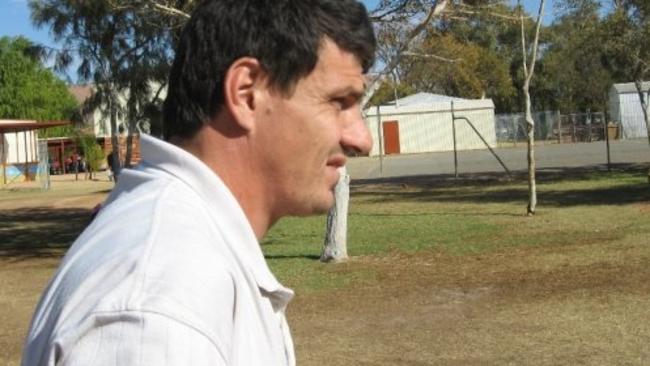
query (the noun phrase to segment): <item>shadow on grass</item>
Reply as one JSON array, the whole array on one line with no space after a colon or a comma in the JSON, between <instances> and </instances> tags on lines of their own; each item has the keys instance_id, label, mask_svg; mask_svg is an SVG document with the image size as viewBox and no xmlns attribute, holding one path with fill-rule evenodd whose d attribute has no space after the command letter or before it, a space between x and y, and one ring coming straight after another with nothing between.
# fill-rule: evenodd
<instances>
[{"instance_id":1,"label":"shadow on grass","mask_svg":"<svg viewBox=\"0 0 650 366\"><path fill-rule=\"evenodd\" d=\"M352 187L355 196L367 197L370 202L383 203L402 201L425 202L508 203L526 201L528 197L526 175L518 172L512 179L507 179L503 173L484 173L480 174L466 174L456 180L453 175L437 175L404 177L353 181ZM540 169L537 173L538 201L547 206L603 205L617 205L641 202L650 202L650 185L646 182L647 168L634 164L619 164L610 173L601 166L574 168ZM613 177L624 175L628 177L639 177L639 183L624 184L607 187L576 189L554 189L545 187L545 184L568 182L607 180L609 175Z\"/></svg>"},{"instance_id":2,"label":"shadow on grass","mask_svg":"<svg viewBox=\"0 0 650 366\"><path fill-rule=\"evenodd\" d=\"M63 255L67 249L90 221L92 209L68 208L34 207L9 210L0 210L0 257L11 257L15 259L23 259L45 257L55 257Z\"/></svg>"},{"instance_id":3,"label":"shadow on grass","mask_svg":"<svg viewBox=\"0 0 650 366\"><path fill-rule=\"evenodd\" d=\"M269 260L288 259L306 259L316 261L320 260L320 256L311 254L305 254L299 255L301 254L297 255L264 255L265 259Z\"/></svg>"}]
</instances>

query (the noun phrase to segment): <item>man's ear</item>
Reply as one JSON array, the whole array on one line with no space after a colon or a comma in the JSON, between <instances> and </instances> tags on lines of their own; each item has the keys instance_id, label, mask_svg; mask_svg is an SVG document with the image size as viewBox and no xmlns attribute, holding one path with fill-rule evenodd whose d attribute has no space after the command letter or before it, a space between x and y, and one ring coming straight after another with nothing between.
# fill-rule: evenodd
<instances>
[{"instance_id":1,"label":"man's ear","mask_svg":"<svg viewBox=\"0 0 650 366\"><path fill-rule=\"evenodd\" d=\"M255 125L255 115L256 109L260 107L260 99L264 96L259 92L265 89L267 84L266 74L258 60L250 57L244 57L238 59L233 62L226 73L224 81L224 104L232 116L239 127L247 131L251 131Z\"/></svg>"}]
</instances>

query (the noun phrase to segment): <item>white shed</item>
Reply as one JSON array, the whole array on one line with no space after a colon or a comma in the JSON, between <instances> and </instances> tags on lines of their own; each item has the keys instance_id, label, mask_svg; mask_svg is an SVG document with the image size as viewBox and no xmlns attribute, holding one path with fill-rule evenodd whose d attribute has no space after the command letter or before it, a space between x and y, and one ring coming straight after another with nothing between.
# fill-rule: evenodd
<instances>
[{"instance_id":1,"label":"white shed","mask_svg":"<svg viewBox=\"0 0 650 366\"><path fill-rule=\"evenodd\" d=\"M496 139L494 109L494 105L491 99L470 100L426 93L419 93L398 100L388 105L368 108L365 112L367 126L371 132L374 143L369 156L376 156L382 154L434 152L447 151L452 151L454 147L453 139L452 106L455 117L464 117L470 120L475 127L486 141L491 148L496 146ZM482 149L486 147L477 134L465 120L456 119L456 142L458 150Z\"/></svg>"},{"instance_id":2,"label":"white shed","mask_svg":"<svg viewBox=\"0 0 650 366\"><path fill-rule=\"evenodd\" d=\"M39 157L38 135L37 130L43 128L54 127L69 124L69 122L58 122L54 121L44 122L39 122L31 120L0 120L0 185L27 180L33 180L38 171Z\"/></svg>"},{"instance_id":3,"label":"white shed","mask_svg":"<svg viewBox=\"0 0 650 366\"><path fill-rule=\"evenodd\" d=\"M634 83L621 83L619 84L614 84L610 90L609 95L609 116L610 120L620 123L622 131L622 138L644 138L648 136L638 92ZM650 82L643 82L643 89L647 91L650 86Z\"/></svg>"}]
</instances>

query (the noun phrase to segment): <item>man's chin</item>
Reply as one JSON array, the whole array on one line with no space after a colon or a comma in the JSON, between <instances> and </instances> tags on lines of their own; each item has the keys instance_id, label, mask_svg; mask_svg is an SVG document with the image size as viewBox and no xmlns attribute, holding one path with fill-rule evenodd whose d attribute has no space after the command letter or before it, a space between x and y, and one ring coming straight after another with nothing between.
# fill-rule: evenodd
<instances>
[{"instance_id":1,"label":"man's chin","mask_svg":"<svg viewBox=\"0 0 650 366\"><path fill-rule=\"evenodd\" d=\"M334 207L335 200L333 192L328 192L327 196L320 198L322 199L312 201L309 205L304 205L302 210L299 212L294 212L294 216L307 216L323 214L328 212L333 205Z\"/></svg>"}]
</instances>

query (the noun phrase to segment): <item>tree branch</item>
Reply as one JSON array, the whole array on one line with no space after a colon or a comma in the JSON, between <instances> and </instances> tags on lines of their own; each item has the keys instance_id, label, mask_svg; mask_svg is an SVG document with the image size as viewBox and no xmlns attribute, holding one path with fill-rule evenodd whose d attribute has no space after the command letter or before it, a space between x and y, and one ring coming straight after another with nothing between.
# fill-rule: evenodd
<instances>
[{"instance_id":1,"label":"tree branch","mask_svg":"<svg viewBox=\"0 0 650 366\"><path fill-rule=\"evenodd\" d=\"M435 17L441 14L445 9L449 3L450 0L437 0L431 7L422 21L415 26L393 56L388 64L384 68L382 71L372 78L368 85L367 89L361 104L363 108L372 97L378 88L380 83L388 73L390 73L399 63L402 57L403 52L405 52L413 41L425 28L428 23Z\"/></svg>"},{"instance_id":2,"label":"tree branch","mask_svg":"<svg viewBox=\"0 0 650 366\"><path fill-rule=\"evenodd\" d=\"M458 62L462 59L451 59L440 56L433 54L424 54L416 53L408 51L405 51L401 53L404 56L408 56L424 58L431 58L442 61L452 63Z\"/></svg>"},{"instance_id":3,"label":"tree branch","mask_svg":"<svg viewBox=\"0 0 650 366\"><path fill-rule=\"evenodd\" d=\"M171 15L183 17L183 18L188 19L192 16L189 14L178 9L161 4L159 2L151 0L150 3L153 7L161 11Z\"/></svg>"},{"instance_id":4,"label":"tree branch","mask_svg":"<svg viewBox=\"0 0 650 366\"><path fill-rule=\"evenodd\" d=\"M536 25L536 30L533 47L533 51L531 59L531 63L528 78L530 80L534 72L535 67L539 41L539 36L542 20L544 9L545 4L545 0L540 0L540 5L537 18Z\"/></svg>"},{"instance_id":5,"label":"tree branch","mask_svg":"<svg viewBox=\"0 0 650 366\"><path fill-rule=\"evenodd\" d=\"M521 6L521 2L519 2L520 21L521 33L521 38L523 65L524 76L526 80L530 80L528 77L527 54L526 46L525 29L524 19L523 12L523 7Z\"/></svg>"},{"instance_id":6,"label":"tree branch","mask_svg":"<svg viewBox=\"0 0 650 366\"><path fill-rule=\"evenodd\" d=\"M385 10L383 9L376 9L370 17L371 22L380 22L384 20L384 18L401 10L407 6L413 0L401 0L399 4L387 10L382 14L378 15L373 15L380 11Z\"/></svg>"},{"instance_id":7,"label":"tree branch","mask_svg":"<svg viewBox=\"0 0 650 366\"><path fill-rule=\"evenodd\" d=\"M494 12L484 12L469 10L461 9L457 9L452 11L452 13L457 13L471 15L477 15L484 14L495 17L513 21L519 21L521 17ZM528 19L532 17L526 16L527 17L523 17L527 19Z\"/></svg>"}]
</instances>

